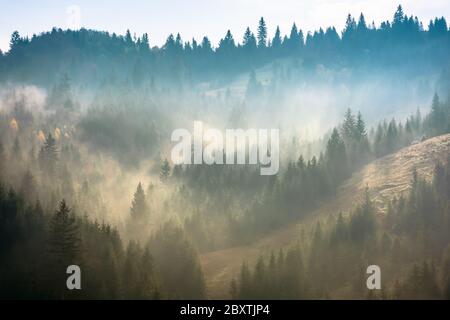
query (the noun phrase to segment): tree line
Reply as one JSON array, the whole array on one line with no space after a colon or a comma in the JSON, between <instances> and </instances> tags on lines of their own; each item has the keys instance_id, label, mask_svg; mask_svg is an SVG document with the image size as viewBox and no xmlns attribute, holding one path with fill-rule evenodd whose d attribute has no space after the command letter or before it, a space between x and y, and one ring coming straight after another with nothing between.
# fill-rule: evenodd
<instances>
[{"instance_id":1,"label":"tree line","mask_svg":"<svg viewBox=\"0 0 450 320\"><path fill-rule=\"evenodd\" d=\"M138 86L143 83L152 84L156 80L163 84L170 79L172 84L187 81L201 81L208 79L227 78L243 71L248 71L280 58L291 57L298 58L306 68L314 68L318 64L334 68L340 68L358 65L364 69L369 69L375 66L386 68L397 68L408 73L413 69L421 72L447 65L446 54L450 45L448 25L444 17L432 19L425 28L417 17L406 15L400 4L391 20L382 22L379 26L367 21L363 13L358 17L348 15L344 29L339 33L334 26L305 33L294 23L285 36L277 26L273 38L269 38L267 24L263 17L259 20L256 32L247 27L240 42L228 31L215 47L207 36L200 40L193 39L185 42L179 33L169 35L165 43L160 47L152 46L150 36L146 33L140 36L134 35L128 29L125 35L82 29L78 31L55 29L30 37L22 37L16 30L11 36L9 52L0 54L0 69L3 75L2 79L34 80L43 85L55 83L60 70L66 70L73 78L96 83L120 79Z\"/></svg>"}]
</instances>

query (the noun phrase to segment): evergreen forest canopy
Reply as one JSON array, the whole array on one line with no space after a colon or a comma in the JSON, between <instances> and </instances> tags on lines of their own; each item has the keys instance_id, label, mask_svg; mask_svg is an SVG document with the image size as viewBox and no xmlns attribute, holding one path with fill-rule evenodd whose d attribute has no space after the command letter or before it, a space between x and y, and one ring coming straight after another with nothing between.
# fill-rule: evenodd
<instances>
[{"instance_id":1,"label":"evergreen forest canopy","mask_svg":"<svg viewBox=\"0 0 450 320\"><path fill-rule=\"evenodd\" d=\"M137 86L144 84L164 86L175 83L183 85L207 81L219 81L232 78L243 71L248 71L281 59L294 58L304 73L313 70L319 65L335 70L349 69L358 71L355 76L384 69L404 73L409 76L427 73L448 68L448 50L450 45L448 25L444 17L432 19L426 26L416 17L405 14L399 5L391 21L384 21L377 27L374 22L366 21L363 13L358 17L347 16L344 30L338 31L333 26L311 32L304 32L294 23L285 36L276 28L273 38L268 37L269 32L265 21L262 17L255 32L248 27L242 38L233 36L229 30L216 46L206 36L202 39L182 40L180 33L169 36L161 48L151 45L151 34L133 35L128 29L125 35L82 29L78 31L55 29L30 37L21 37L17 31L12 34L9 51L0 56L0 68L3 81L24 81L47 86L53 85L64 72L77 82L100 85L106 82L131 83Z\"/></svg>"},{"instance_id":2,"label":"evergreen forest canopy","mask_svg":"<svg viewBox=\"0 0 450 320\"><path fill-rule=\"evenodd\" d=\"M341 189L370 164L414 145L420 146L434 136L443 140L450 131L450 31L444 17L434 19L424 27L417 17L406 15L400 5L391 20L378 25L349 15L342 33L333 27L305 33L294 24L286 36L277 27L273 38L269 39L266 21L261 17L256 33L247 27L241 42L228 31L216 47L206 38L184 42L179 34L169 36L162 48L151 46L151 33L136 37L129 30L124 36L86 29L76 31L56 29L27 38L14 31L8 52L0 54L0 284L0 299L201 299L218 297L243 299L362 298L396 299L401 298L450 299L450 197L450 159L438 159L427 179L414 170L408 173L409 189L386 203L387 213L378 210L369 186L361 202L347 212L336 211L326 218L314 215L337 197ZM280 173L275 176L260 176L258 165L175 165L170 161L171 133L176 128L191 128L194 119L216 128L280 128ZM294 242L263 252L253 244L298 222L302 227ZM251 248L246 261L238 260L239 271L228 266L222 282L214 281L212 256L236 263L225 252L234 248ZM365 267L369 260L378 262L383 269L383 291L370 293L365 287ZM65 286L66 267L72 263L82 267L82 291L68 291Z\"/></svg>"}]
</instances>

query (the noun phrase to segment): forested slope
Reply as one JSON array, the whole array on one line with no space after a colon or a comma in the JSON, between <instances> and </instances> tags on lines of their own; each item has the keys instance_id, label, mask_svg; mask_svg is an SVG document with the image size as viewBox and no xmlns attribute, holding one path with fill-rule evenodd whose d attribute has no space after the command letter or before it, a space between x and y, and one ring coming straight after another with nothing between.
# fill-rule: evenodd
<instances>
[{"instance_id":1,"label":"forested slope","mask_svg":"<svg viewBox=\"0 0 450 320\"><path fill-rule=\"evenodd\" d=\"M241 263L245 261L251 265L255 263L260 254L265 254L271 250L276 250L290 246L302 241L306 233L312 233L318 221L325 221L332 216L336 217L341 211L344 216L350 215L355 206L364 201L366 188L378 215L386 214L389 203L395 198L406 195L411 188L413 171L416 170L420 177L430 181L433 175L437 161L444 163L450 154L450 134L446 134L406 147L397 152L371 162L355 173L338 189L336 196L315 210L306 218L275 231L260 239L250 246L242 246L206 253L201 256L201 261L204 271L210 298L222 298L229 297L229 284L234 275L238 273L241 267Z\"/></svg>"}]
</instances>

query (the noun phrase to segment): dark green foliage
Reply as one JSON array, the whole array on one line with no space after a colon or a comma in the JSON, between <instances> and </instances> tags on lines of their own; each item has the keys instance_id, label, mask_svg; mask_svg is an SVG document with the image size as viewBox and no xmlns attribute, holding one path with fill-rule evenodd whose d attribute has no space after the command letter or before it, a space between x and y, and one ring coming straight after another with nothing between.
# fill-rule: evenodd
<instances>
[{"instance_id":1,"label":"dark green foliage","mask_svg":"<svg viewBox=\"0 0 450 320\"><path fill-rule=\"evenodd\" d=\"M231 297L239 299L288 299L344 297L355 299L448 299L450 260L449 242L450 218L449 214L450 198L448 191L450 187L450 161L445 165L437 163L433 183L428 183L414 175L412 182L413 187L406 198L391 202L386 216L380 216L370 198L368 189L365 198L346 218L341 213L324 227L319 223L313 229L302 246L295 246L284 252L280 251L277 259L273 253L267 258L260 257L251 267L246 262L242 266L237 284L234 279L231 285L233 292L238 291ZM382 290L374 292L366 289L366 267L375 262L380 265L382 272ZM300 253L309 252L306 256Z\"/></svg>"},{"instance_id":2,"label":"dark green foliage","mask_svg":"<svg viewBox=\"0 0 450 320\"><path fill-rule=\"evenodd\" d=\"M3 79L12 78L16 80L32 80L48 86L58 79L60 70L65 70L78 82L100 84L114 77L121 81L132 80L135 87L139 87L157 77L161 81L200 80L211 79L220 75L230 76L271 62L275 59L283 57L298 57L307 62L307 67L313 69L320 64L338 68L351 66L361 70L395 66L401 72L408 68L413 69L416 74L438 69L447 62L447 54L449 47L448 27L445 18L436 18L429 23L428 31L424 29L418 18L412 16L408 17L399 5L391 21L382 22L380 28L368 24L362 13L356 21L354 17L348 15L341 38L334 27L311 31L304 40L303 32L294 24L282 42L278 28L275 37L271 43L267 42L267 27L264 18L259 19L257 37L247 27L241 45L235 45L229 33L215 50L207 37L203 38L199 46L194 38L191 42L184 42L179 34L170 36L161 48L149 47L149 35L145 33L139 37L132 37L129 29L125 35L120 35L83 29L77 31L56 29L34 36L30 39L23 37L16 31L11 36L10 51L0 59ZM33 70L33 75L28 74L25 70Z\"/></svg>"},{"instance_id":3,"label":"dark green foliage","mask_svg":"<svg viewBox=\"0 0 450 320\"><path fill-rule=\"evenodd\" d=\"M49 271L54 275L50 281L51 286L55 290L50 294L54 294L57 297L64 298L66 289L65 286L65 272L68 266L73 265L80 265L79 253L80 245L79 227L75 218L66 204L65 200L62 200L59 205L59 208L51 218L49 224L48 246L49 256Z\"/></svg>"},{"instance_id":4,"label":"dark green foliage","mask_svg":"<svg viewBox=\"0 0 450 320\"><path fill-rule=\"evenodd\" d=\"M49 242L50 248L50 252L56 256L56 258L66 264L74 259L79 249L79 237L78 235L79 229L76 223L75 218L66 204L65 199L60 202L59 208L51 219L50 222L50 238Z\"/></svg>"},{"instance_id":5,"label":"dark green foliage","mask_svg":"<svg viewBox=\"0 0 450 320\"><path fill-rule=\"evenodd\" d=\"M169 163L167 159L164 159L164 160L162 163L160 171L160 180L164 182L165 181L169 178L171 170L170 164Z\"/></svg>"},{"instance_id":6,"label":"dark green foliage","mask_svg":"<svg viewBox=\"0 0 450 320\"><path fill-rule=\"evenodd\" d=\"M344 179L348 177L349 171L349 163L347 158L347 154L346 147L337 129L335 128L332 133L331 137L328 141L326 152L327 156L327 162L328 170L333 173L333 182L334 186L339 185Z\"/></svg>"},{"instance_id":7,"label":"dark green foliage","mask_svg":"<svg viewBox=\"0 0 450 320\"><path fill-rule=\"evenodd\" d=\"M142 250L138 243L131 241L126 251L117 230L108 225L90 221L85 218L80 218L73 214L64 200L60 202L58 210L53 215L45 214L39 203L28 205L12 189L8 192L0 186L0 281L2 285L0 289L0 297L4 299L157 299L166 297L205 298L205 292L202 272L197 260L196 253L182 235L181 229L167 226L157 233L146 248ZM82 291L69 291L66 287L66 268L71 264L80 265L82 272ZM172 261L179 269L173 269Z\"/></svg>"},{"instance_id":8,"label":"dark green foliage","mask_svg":"<svg viewBox=\"0 0 450 320\"><path fill-rule=\"evenodd\" d=\"M352 81L369 72L382 70L408 77L433 75L448 63L449 33L445 18L433 19L426 32L417 18L407 17L400 6L391 22L384 22L379 29L368 23L362 13L357 20L349 15L341 37L333 26L303 35L294 23L285 37L277 27L273 40L268 42L266 21L261 17L256 35L248 27L240 44L229 30L216 46L205 35L200 44L194 39L185 43L179 34L170 35L162 48L150 47L148 34L133 38L130 29L122 36L89 30L67 31L57 29L28 38L13 33L8 54L0 53L0 82L25 82L45 87L49 93L44 106L48 114L26 113L20 100L11 113L3 112L0 118L0 181L9 183L0 187L0 297L24 299L201 299L206 298L205 284L197 253L247 243L268 232L305 217L334 196L340 185L364 164L408 145L450 131L450 102L434 96L430 113L423 118L419 113L401 122L394 119L382 122L370 134L362 115L347 111L341 124L329 132L316 150L303 153L294 149L276 177L260 177L258 166L171 166L166 158L161 164L158 159L146 178L159 178L168 198L150 208L152 188L146 192L140 183L128 208L118 214L128 217L125 225L116 224L127 240L123 242L116 228L88 217L109 218L111 205L102 199L114 196L104 172L91 169L110 156L121 163L140 169L141 160L154 160L162 150L170 129L192 115L200 115L218 100L225 111L232 105L231 124L245 124L246 112L266 112L259 104L261 96L269 96L272 108L282 101L279 86L316 79L317 70L330 71L331 75L349 73ZM350 213L339 214L302 232L300 245L245 263L229 287L232 298L251 299L283 298L288 299L344 297L359 298L446 298L450 297L449 228L450 175L448 165L437 164L433 184L425 182L415 172L409 194L389 204L386 213L376 211L369 195ZM383 293L369 294L364 287L365 265L379 260L385 273ZM240 74L249 75L245 103L234 97L232 90L217 93L217 100L205 94L232 82ZM70 293L65 289L66 267L70 264L81 265L83 291ZM35 132L51 132L66 125L70 139L55 133L38 142ZM159 227L151 218L178 216L184 227L169 223ZM79 102L92 95L92 105L85 111L74 97L79 94ZM21 128L12 133L7 124L13 116ZM259 67L273 68L274 79L267 79ZM89 157L84 157L83 142L89 147ZM200 106L191 113L192 101ZM113 183L118 189L123 177ZM131 193L124 197L129 204Z\"/></svg>"},{"instance_id":9,"label":"dark green foliage","mask_svg":"<svg viewBox=\"0 0 450 320\"><path fill-rule=\"evenodd\" d=\"M428 134L432 136L439 135L450 131L450 101L442 102L437 94L435 94L432 101L431 108L431 112L425 120L425 129Z\"/></svg>"},{"instance_id":10,"label":"dark green foliage","mask_svg":"<svg viewBox=\"0 0 450 320\"><path fill-rule=\"evenodd\" d=\"M202 299L206 298L206 294L205 285L201 268L198 260L196 251L188 241L185 236L182 229L172 223L167 223L151 237L148 243L148 247L153 254L156 266L161 274L161 282L167 296L172 299Z\"/></svg>"}]
</instances>

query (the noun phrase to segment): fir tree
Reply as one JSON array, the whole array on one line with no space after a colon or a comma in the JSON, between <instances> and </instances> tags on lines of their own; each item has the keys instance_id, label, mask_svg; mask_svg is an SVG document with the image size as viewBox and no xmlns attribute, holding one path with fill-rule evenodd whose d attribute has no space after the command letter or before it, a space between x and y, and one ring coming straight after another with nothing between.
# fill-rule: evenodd
<instances>
[{"instance_id":1,"label":"fir tree","mask_svg":"<svg viewBox=\"0 0 450 320\"><path fill-rule=\"evenodd\" d=\"M265 48L267 45L267 29L266 24L263 17L262 16L259 22L257 38L258 39L258 43L257 43L259 48Z\"/></svg>"},{"instance_id":2,"label":"fir tree","mask_svg":"<svg viewBox=\"0 0 450 320\"><path fill-rule=\"evenodd\" d=\"M130 210L130 213L133 219L141 219L147 216L148 216L148 208L146 200L146 197L141 183L139 183L137 187L136 191L134 194L134 196Z\"/></svg>"},{"instance_id":3,"label":"fir tree","mask_svg":"<svg viewBox=\"0 0 450 320\"><path fill-rule=\"evenodd\" d=\"M64 199L59 203L59 208L52 217L50 223L50 251L56 258L60 262L64 265L67 266L74 263L79 250L80 245L79 226L74 217L71 213L71 209L67 205Z\"/></svg>"},{"instance_id":4,"label":"fir tree","mask_svg":"<svg viewBox=\"0 0 450 320\"><path fill-rule=\"evenodd\" d=\"M58 155L56 145L56 141L50 133L49 133L39 153L39 160L41 169L51 176L54 176L56 172L56 166Z\"/></svg>"},{"instance_id":5,"label":"fir tree","mask_svg":"<svg viewBox=\"0 0 450 320\"><path fill-rule=\"evenodd\" d=\"M169 163L167 159L167 157L163 162L161 166L160 173L160 180L164 182L165 181L169 178L171 170L170 164Z\"/></svg>"},{"instance_id":6,"label":"fir tree","mask_svg":"<svg viewBox=\"0 0 450 320\"><path fill-rule=\"evenodd\" d=\"M273 49L276 50L277 50L281 47L282 43L282 42L281 34L279 26L277 26L274 37L271 44Z\"/></svg>"}]
</instances>

